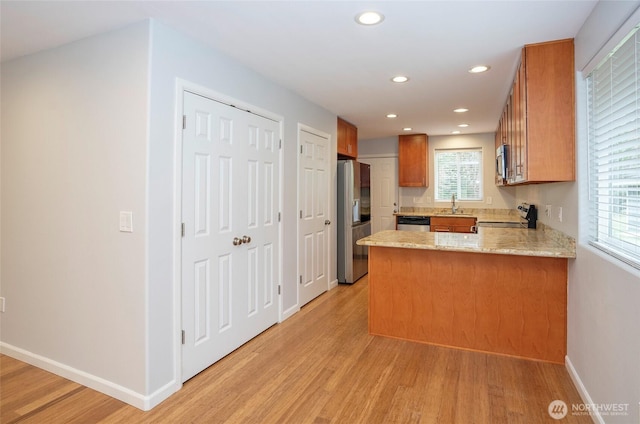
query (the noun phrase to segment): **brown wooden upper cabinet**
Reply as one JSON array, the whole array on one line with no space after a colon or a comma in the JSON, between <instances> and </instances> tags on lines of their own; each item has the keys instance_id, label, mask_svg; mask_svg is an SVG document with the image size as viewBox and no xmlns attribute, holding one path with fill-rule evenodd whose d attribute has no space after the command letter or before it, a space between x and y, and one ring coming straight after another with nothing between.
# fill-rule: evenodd
<instances>
[{"instance_id":1,"label":"brown wooden upper cabinet","mask_svg":"<svg viewBox=\"0 0 640 424\"><path fill-rule=\"evenodd\" d=\"M350 123L338 117L337 122L338 131L337 150L338 155L342 157L357 158L358 151L357 138L357 127Z\"/></svg>"},{"instance_id":2,"label":"brown wooden upper cabinet","mask_svg":"<svg viewBox=\"0 0 640 424\"><path fill-rule=\"evenodd\" d=\"M507 160L507 180L496 177L496 184L513 184L570 181L575 181L575 112L574 47L573 38L555 41L526 45L522 50L521 61L515 76L514 82L496 131L495 145L506 144L508 149Z\"/></svg>"},{"instance_id":3,"label":"brown wooden upper cabinet","mask_svg":"<svg viewBox=\"0 0 640 424\"><path fill-rule=\"evenodd\" d=\"M398 135L398 158L399 186L404 187L428 187L428 171L427 167L428 159L428 136L425 134L412 134L408 135Z\"/></svg>"}]
</instances>

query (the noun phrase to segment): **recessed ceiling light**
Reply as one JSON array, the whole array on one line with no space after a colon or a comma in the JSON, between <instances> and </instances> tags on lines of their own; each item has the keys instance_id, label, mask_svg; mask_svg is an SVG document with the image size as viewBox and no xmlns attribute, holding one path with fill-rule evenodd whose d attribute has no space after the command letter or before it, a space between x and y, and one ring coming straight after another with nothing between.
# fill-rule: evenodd
<instances>
[{"instance_id":1,"label":"recessed ceiling light","mask_svg":"<svg viewBox=\"0 0 640 424\"><path fill-rule=\"evenodd\" d=\"M459 134L462 132L458 130L454 130L456 131L452 131L451 134Z\"/></svg>"},{"instance_id":2,"label":"recessed ceiling light","mask_svg":"<svg viewBox=\"0 0 640 424\"><path fill-rule=\"evenodd\" d=\"M458 127L463 128L465 128L469 126L469 124L463 123L464 124L459 124Z\"/></svg>"},{"instance_id":3,"label":"recessed ceiling light","mask_svg":"<svg viewBox=\"0 0 640 424\"><path fill-rule=\"evenodd\" d=\"M403 83L408 81L409 79L408 77L399 75L400 76L396 76L391 79L393 81L391 82L399 83Z\"/></svg>"},{"instance_id":4,"label":"recessed ceiling light","mask_svg":"<svg viewBox=\"0 0 640 424\"><path fill-rule=\"evenodd\" d=\"M467 72L472 73L480 73L488 71L490 68L490 66L484 65L478 65L473 67Z\"/></svg>"},{"instance_id":5,"label":"recessed ceiling light","mask_svg":"<svg viewBox=\"0 0 640 424\"><path fill-rule=\"evenodd\" d=\"M452 110L457 113L463 113L469 111L469 109L465 108L459 108Z\"/></svg>"},{"instance_id":6,"label":"recessed ceiling light","mask_svg":"<svg viewBox=\"0 0 640 424\"><path fill-rule=\"evenodd\" d=\"M375 25L380 23L384 20L384 16L377 12L372 11L369 11L358 14L355 18L356 22L363 25Z\"/></svg>"},{"instance_id":7,"label":"recessed ceiling light","mask_svg":"<svg viewBox=\"0 0 640 424\"><path fill-rule=\"evenodd\" d=\"M410 127L407 127L403 128L403 131L412 131L412 128Z\"/></svg>"},{"instance_id":8,"label":"recessed ceiling light","mask_svg":"<svg viewBox=\"0 0 640 424\"><path fill-rule=\"evenodd\" d=\"M386 117L389 118L397 118L397 114L390 113L392 114L387 114Z\"/></svg>"}]
</instances>

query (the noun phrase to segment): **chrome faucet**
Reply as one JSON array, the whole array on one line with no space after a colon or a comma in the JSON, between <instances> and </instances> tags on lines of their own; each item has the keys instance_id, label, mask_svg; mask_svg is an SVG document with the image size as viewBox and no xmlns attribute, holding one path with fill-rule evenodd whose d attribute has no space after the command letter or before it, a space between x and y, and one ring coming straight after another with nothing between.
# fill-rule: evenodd
<instances>
[{"instance_id":1,"label":"chrome faucet","mask_svg":"<svg viewBox=\"0 0 640 424\"><path fill-rule=\"evenodd\" d=\"M453 193L451 198L452 206L451 208L452 214L455 214L458 208L455 203L455 193Z\"/></svg>"}]
</instances>

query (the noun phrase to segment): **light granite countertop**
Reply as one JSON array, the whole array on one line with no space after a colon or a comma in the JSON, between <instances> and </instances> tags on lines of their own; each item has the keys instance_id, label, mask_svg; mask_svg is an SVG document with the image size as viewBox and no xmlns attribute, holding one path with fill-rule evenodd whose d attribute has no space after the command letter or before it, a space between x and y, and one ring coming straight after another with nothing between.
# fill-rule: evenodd
<instances>
[{"instance_id":1,"label":"light granite countertop","mask_svg":"<svg viewBox=\"0 0 640 424\"><path fill-rule=\"evenodd\" d=\"M475 217L478 223L503 223L520 222L520 216L517 210L513 209L485 209L463 208L458 209L455 214L451 214L451 208L432 208L402 207L400 212L393 214L397 216L444 216Z\"/></svg>"},{"instance_id":2,"label":"light granite countertop","mask_svg":"<svg viewBox=\"0 0 640 424\"><path fill-rule=\"evenodd\" d=\"M539 229L499 228L480 227L477 234L465 233L418 232L410 231L382 231L357 241L357 245L401 248L482 253L527 256L563 258L576 258L575 240L560 232L549 227L539 224Z\"/></svg>"}]
</instances>

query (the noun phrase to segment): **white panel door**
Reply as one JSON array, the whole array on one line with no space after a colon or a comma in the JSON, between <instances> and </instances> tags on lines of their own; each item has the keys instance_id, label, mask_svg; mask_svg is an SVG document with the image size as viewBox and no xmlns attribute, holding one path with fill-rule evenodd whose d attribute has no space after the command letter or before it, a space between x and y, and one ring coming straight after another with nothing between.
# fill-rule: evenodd
<instances>
[{"instance_id":1,"label":"white panel door","mask_svg":"<svg viewBox=\"0 0 640 424\"><path fill-rule=\"evenodd\" d=\"M184 235L182 239L182 322L184 333L182 356L182 381L187 380L275 323L278 318L277 288L279 279L279 239L278 220L279 188L279 123L186 91L183 104L187 127L183 130L182 197L182 220L184 224Z\"/></svg>"},{"instance_id":2,"label":"white panel door","mask_svg":"<svg viewBox=\"0 0 640 424\"><path fill-rule=\"evenodd\" d=\"M328 289L328 232L329 218L328 214L329 160L329 139L301 129L299 130L300 150L298 189L298 195L300 211L298 252L300 277L299 303L301 307Z\"/></svg>"},{"instance_id":3,"label":"white panel door","mask_svg":"<svg viewBox=\"0 0 640 424\"><path fill-rule=\"evenodd\" d=\"M397 158L373 158L365 160L371 165L371 174L372 208L371 212L372 216L372 233L387 230L395 230L395 218L394 213L398 211L398 162Z\"/></svg>"}]
</instances>

